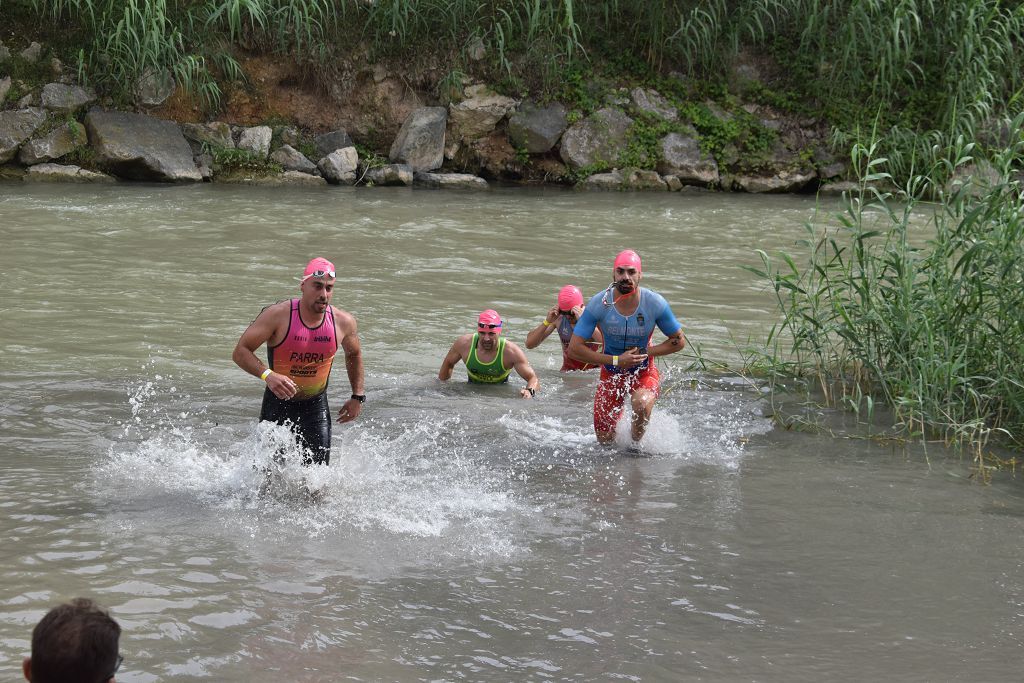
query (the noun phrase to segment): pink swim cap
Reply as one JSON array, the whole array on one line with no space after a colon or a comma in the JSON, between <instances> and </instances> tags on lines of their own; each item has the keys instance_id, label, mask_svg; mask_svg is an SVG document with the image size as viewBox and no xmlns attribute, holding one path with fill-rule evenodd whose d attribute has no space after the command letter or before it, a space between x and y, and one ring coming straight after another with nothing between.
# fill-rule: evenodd
<instances>
[{"instance_id":1,"label":"pink swim cap","mask_svg":"<svg viewBox=\"0 0 1024 683\"><path fill-rule=\"evenodd\" d=\"M487 309L480 313L478 320L478 330L494 330L500 333L502 325L502 321L498 313L492 309Z\"/></svg>"},{"instance_id":2,"label":"pink swim cap","mask_svg":"<svg viewBox=\"0 0 1024 683\"><path fill-rule=\"evenodd\" d=\"M638 272L642 271L640 256L633 250L624 250L617 255L614 262L613 268L626 267L635 267Z\"/></svg>"},{"instance_id":3,"label":"pink swim cap","mask_svg":"<svg viewBox=\"0 0 1024 683\"><path fill-rule=\"evenodd\" d=\"M564 311L569 311L575 306L583 304L583 297L579 288L573 285L566 285L559 292L557 301L559 310Z\"/></svg>"},{"instance_id":4,"label":"pink swim cap","mask_svg":"<svg viewBox=\"0 0 1024 683\"><path fill-rule=\"evenodd\" d=\"M322 257L317 257L309 261L303 273L302 282L304 282L311 277L323 277L336 278L336 270L334 264Z\"/></svg>"}]
</instances>

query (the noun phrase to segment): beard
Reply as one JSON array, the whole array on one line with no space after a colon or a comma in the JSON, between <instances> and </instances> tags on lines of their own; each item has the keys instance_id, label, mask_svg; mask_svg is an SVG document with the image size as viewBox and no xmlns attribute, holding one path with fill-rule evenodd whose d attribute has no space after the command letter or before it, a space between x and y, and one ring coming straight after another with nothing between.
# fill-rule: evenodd
<instances>
[{"instance_id":1,"label":"beard","mask_svg":"<svg viewBox=\"0 0 1024 683\"><path fill-rule=\"evenodd\" d=\"M635 288L633 284L630 280L621 280L616 283L616 288L620 294L629 294L633 292Z\"/></svg>"}]
</instances>

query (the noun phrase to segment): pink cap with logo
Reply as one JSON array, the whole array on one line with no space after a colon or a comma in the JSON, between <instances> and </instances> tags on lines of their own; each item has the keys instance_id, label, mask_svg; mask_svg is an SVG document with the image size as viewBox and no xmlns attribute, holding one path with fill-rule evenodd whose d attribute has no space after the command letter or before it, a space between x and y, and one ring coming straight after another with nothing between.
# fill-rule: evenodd
<instances>
[{"instance_id":1,"label":"pink cap with logo","mask_svg":"<svg viewBox=\"0 0 1024 683\"><path fill-rule=\"evenodd\" d=\"M616 256L613 267L615 268L624 267L634 267L638 272L642 271L640 256L633 250L624 250Z\"/></svg>"},{"instance_id":2,"label":"pink cap with logo","mask_svg":"<svg viewBox=\"0 0 1024 683\"><path fill-rule=\"evenodd\" d=\"M492 309L487 309L480 313L478 319L478 330L493 330L500 333L502 325L502 321L498 313Z\"/></svg>"},{"instance_id":3,"label":"pink cap with logo","mask_svg":"<svg viewBox=\"0 0 1024 683\"><path fill-rule=\"evenodd\" d=\"M336 277L336 270L334 264L326 259L321 257L317 257L309 261L303 273L302 282L312 277L328 277L332 279Z\"/></svg>"},{"instance_id":4,"label":"pink cap with logo","mask_svg":"<svg viewBox=\"0 0 1024 683\"><path fill-rule=\"evenodd\" d=\"M574 307L583 304L583 297L579 288L573 285L566 285L559 292L557 301L559 310L564 311L569 311Z\"/></svg>"}]
</instances>

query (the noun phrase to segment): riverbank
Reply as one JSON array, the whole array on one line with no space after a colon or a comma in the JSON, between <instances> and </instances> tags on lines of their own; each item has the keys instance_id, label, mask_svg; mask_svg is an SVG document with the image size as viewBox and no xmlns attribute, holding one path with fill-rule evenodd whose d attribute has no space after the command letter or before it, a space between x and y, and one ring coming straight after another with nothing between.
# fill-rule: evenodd
<instances>
[{"instance_id":1,"label":"riverbank","mask_svg":"<svg viewBox=\"0 0 1024 683\"><path fill-rule=\"evenodd\" d=\"M745 192L815 192L824 184L847 190L848 162L836 158L826 146L828 128L822 121L796 119L768 106L741 102L734 111L725 111L711 101L682 110L653 88L617 89L605 104L586 116L560 102L543 103L499 95L484 83L467 83L447 106L427 104L421 94L410 91L400 103L373 98L382 109L335 115L333 129L301 128L294 122L249 126L223 121L191 122L165 118L183 114L169 88L164 99L136 112L116 111L92 89L77 84L56 58L50 58L54 80L36 88L6 76L0 79L0 100L13 101L13 108L0 112L0 157L6 177L35 181L109 182L113 180L179 182L205 181L285 184L412 185L484 189L488 181L569 184L585 189L677 191L686 186ZM386 148L370 148L359 118L377 115L400 125ZM747 144L743 158L735 144L710 152L707 140L713 131L733 127ZM47 49L35 43L7 59L6 64L47 60ZM389 76L381 73L376 85L387 91Z\"/></svg>"}]
</instances>

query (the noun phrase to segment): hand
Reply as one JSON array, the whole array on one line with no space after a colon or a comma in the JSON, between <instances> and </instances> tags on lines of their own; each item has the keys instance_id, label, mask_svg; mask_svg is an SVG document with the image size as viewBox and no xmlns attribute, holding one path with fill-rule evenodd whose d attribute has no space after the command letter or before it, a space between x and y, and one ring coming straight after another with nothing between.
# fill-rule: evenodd
<instances>
[{"instance_id":1,"label":"hand","mask_svg":"<svg viewBox=\"0 0 1024 683\"><path fill-rule=\"evenodd\" d=\"M275 372L271 372L267 377L266 382L267 386L276 397L283 400L291 399L297 393L298 388L294 381L289 377L283 374Z\"/></svg>"},{"instance_id":2,"label":"hand","mask_svg":"<svg viewBox=\"0 0 1024 683\"><path fill-rule=\"evenodd\" d=\"M648 354L644 353L640 353L638 347L633 347L623 352L619 357L619 367L622 368L627 369L643 363L648 358Z\"/></svg>"},{"instance_id":3,"label":"hand","mask_svg":"<svg viewBox=\"0 0 1024 683\"><path fill-rule=\"evenodd\" d=\"M339 411L337 422L340 423L345 423L356 419L361 412L362 407L362 403L355 399L350 399L345 402Z\"/></svg>"},{"instance_id":4,"label":"hand","mask_svg":"<svg viewBox=\"0 0 1024 683\"><path fill-rule=\"evenodd\" d=\"M546 320L550 323L557 323L560 317L560 313L557 305L551 308L548 312L546 316Z\"/></svg>"},{"instance_id":5,"label":"hand","mask_svg":"<svg viewBox=\"0 0 1024 683\"><path fill-rule=\"evenodd\" d=\"M585 309L582 305L575 305L571 310L571 311L577 320L581 317Z\"/></svg>"},{"instance_id":6,"label":"hand","mask_svg":"<svg viewBox=\"0 0 1024 683\"><path fill-rule=\"evenodd\" d=\"M528 399L534 398L533 397L528 388L522 388L524 389L520 389L521 397L521 398Z\"/></svg>"}]
</instances>

